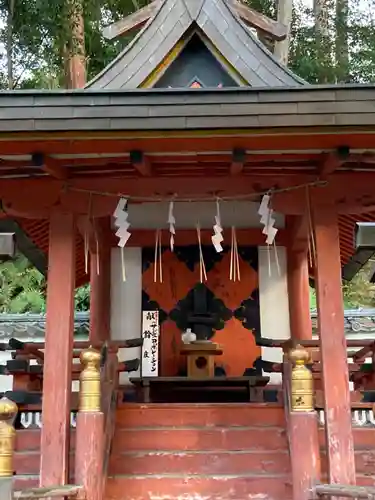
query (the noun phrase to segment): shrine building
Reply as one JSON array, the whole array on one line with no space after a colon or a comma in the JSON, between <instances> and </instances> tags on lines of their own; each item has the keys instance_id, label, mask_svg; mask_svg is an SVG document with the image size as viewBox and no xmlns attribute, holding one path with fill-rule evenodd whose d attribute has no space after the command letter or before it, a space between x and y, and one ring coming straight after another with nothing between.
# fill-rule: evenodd
<instances>
[{"instance_id":1,"label":"shrine building","mask_svg":"<svg viewBox=\"0 0 375 500\"><path fill-rule=\"evenodd\" d=\"M373 339L345 337L342 276L352 277L374 252L374 240L358 222L374 222L375 204L374 174L375 87L371 85L310 86L277 60L271 49L287 35L285 26L262 15L237 0L158 0L106 28L103 34L111 39L139 30L130 43L100 74L86 84L82 63L76 55L76 90L1 91L0 95L0 143L1 255L12 255L16 246L47 278L45 341L13 337L0 344L8 354L0 373L13 376L12 387L0 403L0 489L5 500L13 500L13 491L29 491L30 498L61 497L94 500L154 500L233 499L306 500L322 496L371 495L375 484L371 459L375 441ZM76 288L90 282L89 340L74 338L74 295ZM310 282L317 291L317 317L313 329L310 314Z\"/></svg>"}]
</instances>

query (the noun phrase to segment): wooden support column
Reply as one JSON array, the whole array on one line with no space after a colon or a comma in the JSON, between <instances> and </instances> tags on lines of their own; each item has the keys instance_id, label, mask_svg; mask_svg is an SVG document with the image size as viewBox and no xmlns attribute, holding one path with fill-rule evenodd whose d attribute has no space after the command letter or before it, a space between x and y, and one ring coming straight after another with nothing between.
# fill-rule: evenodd
<instances>
[{"instance_id":1,"label":"wooden support column","mask_svg":"<svg viewBox=\"0 0 375 500\"><path fill-rule=\"evenodd\" d=\"M86 500L103 500L104 489L103 464L104 442L104 417L103 413L78 412L77 416L75 472L75 482L79 485L83 485L85 490Z\"/></svg>"},{"instance_id":2,"label":"wooden support column","mask_svg":"<svg viewBox=\"0 0 375 500\"><path fill-rule=\"evenodd\" d=\"M321 468L318 429L318 420L314 405L313 375L306 365L310 357L308 351L298 346L287 353L284 358L283 382L285 394L285 401L289 403L286 412L287 431L289 439L293 486L293 500L310 500L312 487L320 480ZM291 363L293 367L290 371Z\"/></svg>"},{"instance_id":3,"label":"wooden support column","mask_svg":"<svg viewBox=\"0 0 375 500\"><path fill-rule=\"evenodd\" d=\"M321 191L317 189L312 192L311 204L315 237L316 254L315 259L315 279L317 292L318 322L323 373L323 380L325 415L325 426L329 473L330 483L355 484L355 471L351 411L346 342L344 328L344 308L341 284L341 268L338 223L337 214L333 203L321 204Z\"/></svg>"},{"instance_id":4,"label":"wooden support column","mask_svg":"<svg viewBox=\"0 0 375 500\"><path fill-rule=\"evenodd\" d=\"M313 485L320 481L321 468L318 429L318 419L315 411L307 412L300 412L292 411L289 415L289 433L292 471L293 489L293 500L311 500L311 489Z\"/></svg>"},{"instance_id":5,"label":"wooden support column","mask_svg":"<svg viewBox=\"0 0 375 500\"><path fill-rule=\"evenodd\" d=\"M310 312L310 290L309 283L308 260L307 250L298 250L294 251L293 248L287 247L287 254L288 292L289 302L290 325L292 338L300 340L308 340L312 338L312 326Z\"/></svg>"},{"instance_id":6,"label":"wooden support column","mask_svg":"<svg viewBox=\"0 0 375 500\"><path fill-rule=\"evenodd\" d=\"M289 301L290 325L292 338L300 340L307 340L312 338L312 326L310 312L310 293L309 278L308 255L308 218L304 215L302 216L287 216L287 222L288 241L287 250L288 295Z\"/></svg>"},{"instance_id":7,"label":"wooden support column","mask_svg":"<svg viewBox=\"0 0 375 500\"><path fill-rule=\"evenodd\" d=\"M41 486L54 486L67 484L69 468L69 433L70 429L71 375L73 348L75 272L75 223L73 214L55 211L50 218L49 255L47 295L46 328L42 414L43 424L41 436L41 443L40 482Z\"/></svg>"},{"instance_id":8,"label":"wooden support column","mask_svg":"<svg viewBox=\"0 0 375 500\"><path fill-rule=\"evenodd\" d=\"M97 239L97 244L91 244L90 265L90 340L93 345L99 345L104 341L110 339L110 305L111 283L111 242L108 236L110 228L110 218L103 218L95 220L95 231Z\"/></svg>"},{"instance_id":9,"label":"wooden support column","mask_svg":"<svg viewBox=\"0 0 375 500\"><path fill-rule=\"evenodd\" d=\"M86 500L103 500L105 482L103 465L105 421L103 412L101 410L101 395L100 352L90 348L81 353L80 357L83 368L80 378L80 404L77 416L76 439L75 466L75 481L84 487Z\"/></svg>"}]
</instances>

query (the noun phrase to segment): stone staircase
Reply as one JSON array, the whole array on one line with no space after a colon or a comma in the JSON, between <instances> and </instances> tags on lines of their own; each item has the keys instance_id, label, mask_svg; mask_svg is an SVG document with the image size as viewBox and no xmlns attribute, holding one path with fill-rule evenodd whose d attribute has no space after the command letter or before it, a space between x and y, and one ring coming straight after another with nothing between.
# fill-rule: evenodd
<instances>
[{"instance_id":1,"label":"stone staircase","mask_svg":"<svg viewBox=\"0 0 375 500\"><path fill-rule=\"evenodd\" d=\"M121 499L218 499L269 498L274 500L291 498L290 468L282 409L263 405L241 405L174 405L130 406L121 408L117 415L117 425L109 472L110 476L107 488L107 500Z\"/></svg>"},{"instance_id":2,"label":"stone staircase","mask_svg":"<svg viewBox=\"0 0 375 500\"><path fill-rule=\"evenodd\" d=\"M290 500L292 496L291 474L283 407L270 404L156 404L124 404L118 408L116 416L116 429L110 461L106 500L238 500L248 499L277 500ZM38 480L40 431L28 429L17 431L17 450L15 460L17 489L36 485ZM354 428L358 484L375 485L375 428ZM321 429L320 434L322 449L324 445L324 435ZM74 452L74 430L72 436L72 455ZM322 461L324 469L325 454L322 450Z\"/></svg>"}]
</instances>

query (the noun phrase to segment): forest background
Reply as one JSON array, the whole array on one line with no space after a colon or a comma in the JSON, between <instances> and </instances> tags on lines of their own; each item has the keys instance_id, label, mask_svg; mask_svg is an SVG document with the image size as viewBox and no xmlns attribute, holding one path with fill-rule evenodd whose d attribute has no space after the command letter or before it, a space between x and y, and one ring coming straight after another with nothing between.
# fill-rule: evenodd
<instances>
[{"instance_id":1,"label":"forest background","mask_svg":"<svg viewBox=\"0 0 375 500\"><path fill-rule=\"evenodd\" d=\"M115 41L108 41L101 35L103 27L132 13L149 2L143 0L0 0L0 89L47 89L70 87L69 63L72 53L79 51L85 60L88 81L105 67L131 39L128 35ZM290 40L287 57L289 67L301 77L311 83L375 83L375 0L294 0L290 28ZM45 307L45 278L20 254L14 259L0 264L0 313L44 312ZM344 302L347 308L364 307L375 307L375 284L370 283L369 278L375 267L371 260L351 282L343 285ZM280 16L280 2L291 5L292 0L247 0L249 6L274 19ZM89 286L84 286L76 291L76 308L81 311L89 309ZM315 293L311 290L311 305L315 308ZM82 28L77 30L77 19L81 19ZM268 39L267 46L272 50L272 44ZM77 32L82 34L77 38Z\"/></svg>"}]
</instances>

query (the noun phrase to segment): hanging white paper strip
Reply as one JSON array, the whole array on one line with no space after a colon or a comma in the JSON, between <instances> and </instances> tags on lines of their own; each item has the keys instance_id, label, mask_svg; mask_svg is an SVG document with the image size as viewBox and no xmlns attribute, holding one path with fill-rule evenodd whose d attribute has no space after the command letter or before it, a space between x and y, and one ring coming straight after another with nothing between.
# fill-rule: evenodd
<instances>
[{"instance_id":1,"label":"hanging white paper strip","mask_svg":"<svg viewBox=\"0 0 375 500\"><path fill-rule=\"evenodd\" d=\"M169 205L168 221L167 219L167 221L169 225L170 237L170 248L173 253L174 250L174 240L176 232L175 231L175 226L176 220L174 216L174 203L172 200Z\"/></svg>"},{"instance_id":2,"label":"hanging white paper strip","mask_svg":"<svg viewBox=\"0 0 375 500\"><path fill-rule=\"evenodd\" d=\"M163 282L162 263L162 251L161 232L160 230L156 230L155 235L155 241L154 262L154 283L158 282L157 281L158 275L159 273L159 282L161 283Z\"/></svg>"},{"instance_id":3,"label":"hanging white paper strip","mask_svg":"<svg viewBox=\"0 0 375 500\"><path fill-rule=\"evenodd\" d=\"M159 337L160 333L159 320L159 311L142 311L142 335L143 341L142 352L141 375L143 377L154 377L158 376L159 352Z\"/></svg>"},{"instance_id":4,"label":"hanging white paper strip","mask_svg":"<svg viewBox=\"0 0 375 500\"><path fill-rule=\"evenodd\" d=\"M273 244L277 233L278 229L274 227L275 223L275 218L271 215L273 215L273 211L270 207L271 198L270 195L264 195L261 202L260 206L258 210L258 214L261 215L260 221L264 226L262 233L267 236L266 240L266 244L269 245Z\"/></svg>"},{"instance_id":5,"label":"hanging white paper strip","mask_svg":"<svg viewBox=\"0 0 375 500\"><path fill-rule=\"evenodd\" d=\"M127 200L125 198L121 198L118 203L113 215L115 219L114 224L118 229L116 235L119 239L118 246L123 248L125 246L131 235L132 234L128 231L130 224L128 221Z\"/></svg>"},{"instance_id":6,"label":"hanging white paper strip","mask_svg":"<svg viewBox=\"0 0 375 500\"><path fill-rule=\"evenodd\" d=\"M213 245L217 253L223 252L223 248L221 244L222 243L224 239L222 233L223 233L223 229L221 225L220 209L218 199L216 202L216 207L215 224L213 227L214 235L211 237Z\"/></svg>"},{"instance_id":7,"label":"hanging white paper strip","mask_svg":"<svg viewBox=\"0 0 375 500\"><path fill-rule=\"evenodd\" d=\"M261 201L260 208L259 206L258 213L259 215L263 216L264 214L268 214L269 208L268 206L270 201L270 196L268 195L264 195Z\"/></svg>"},{"instance_id":8,"label":"hanging white paper strip","mask_svg":"<svg viewBox=\"0 0 375 500\"><path fill-rule=\"evenodd\" d=\"M200 283L202 283L205 281L207 281L207 277L206 268L203 255L201 239L201 229L199 223L198 223L196 227L197 231L198 245L199 249L200 265Z\"/></svg>"},{"instance_id":9,"label":"hanging white paper strip","mask_svg":"<svg viewBox=\"0 0 375 500\"><path fill-rule=\"evenodd\" d=\"M229 279L232 281L241 281L240 274L240 269L238 249L236 230L234 226L232 226L231 235L231 243L230 262L230 266Z\"/></svg>"}]
</instances>

